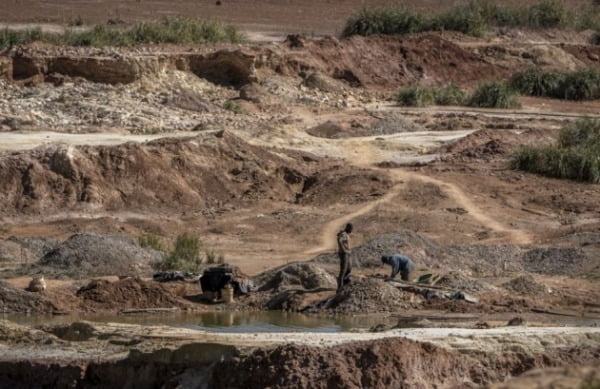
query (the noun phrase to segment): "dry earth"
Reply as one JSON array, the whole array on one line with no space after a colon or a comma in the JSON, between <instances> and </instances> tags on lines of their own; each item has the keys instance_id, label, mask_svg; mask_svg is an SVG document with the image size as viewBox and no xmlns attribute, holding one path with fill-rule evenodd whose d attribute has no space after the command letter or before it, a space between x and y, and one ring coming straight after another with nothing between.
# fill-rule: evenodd
<instances>
[{"instance_id":1,"label":"dry earth","mask_svg":"<svg viewBox=\"0 0 600 389\"><path fill-rule=\"evenodd\" d=\"M518 31L483 40L456 34L420 34L408 37L296 38L277 42L186 47L72 48L33 44L0 53L0 310L11 313L117 313L126 310L283 310L325 315L382 314L428 328L451 325L432 318L459 314L458 329L395 330L379 333L256 336L191 334L171 328L134 328L116 324L73 324L73 328L34 330L4 323L0 335L4 358L0 363L0 385L15 385L34 369L53 371L56 362L62 367L46 377L50 386L99 382L107 386L117 370L140 378L139 387L163 385L234 387L253 378L251 387L365 387L470 387L501 382L535 368L599 364L597 331L588 327L501 329L509 318L530 325L598 324L600 312L600 186L553 179L511 170L509 160L520 145L552 142L561 127L582 117L600 116L600 101L579 103L521 97L522 109L495 110L454 107L400 108L391 100L397 88L417 82L433 86L453 82L469 90L483 80L509 77L514 70L529 66L565 70L600 66L600 47L586 44L589 33ZM160 2L104 4L126 22L175 13L211 15L235 23L260 38L301 32L327 34L337 32L356 2L329 3L306 1L278 4ZM205 304L197 282L158 283L147 279L162 253L138 246L137 237L153 233L168 247L182 231L200 236L206 249L225 254L226 261L252 276L259 290L228 306ZM405 252L417 261L416 276L433 272L442 276L439 292L464 291L478 302L453 301L386 283L379 257L392 252ZM103 22L96 3L18 2L3 7L9 10L2 23L60 23L79 14L87 21ZM348 222L353 222L353 282L343 294L334 293L336 272L335 233ZM46 275L49 288L43 293L24 291L32 275ZM556 381L587 379L589 369L558 371ZM227 356L221 376L209 368L215 354ZM483 341L473 328L492 328ZM195 355L191 373L182 355ZM427 1L419 5L438 8L441 2ZM162 345L175 346L161 359ZM219 344L213 355L202 345ZM522 377L525 385L540 372ZM175 377L168 383L158 376Z\"/></svg>"}]
</instances>

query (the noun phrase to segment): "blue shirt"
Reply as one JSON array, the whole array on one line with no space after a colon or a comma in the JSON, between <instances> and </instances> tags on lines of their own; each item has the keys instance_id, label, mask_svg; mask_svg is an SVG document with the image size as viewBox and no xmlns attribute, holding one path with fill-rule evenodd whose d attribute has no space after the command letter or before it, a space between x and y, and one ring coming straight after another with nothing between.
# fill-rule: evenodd
<instances>
[{"instance_id":1,"label":"blue shirt","mask_svg":"<svg viewBox=\"0 0 600 389\"><path fill-rule=\"evenodd\" d=\"M391 278L394 278L398 273L402 272L406 272L410 273L414 269L415 265L411 259L404 255L400 254L395 254L383 257L383 262L392 266Z\"/></svg>"}]
</instances>

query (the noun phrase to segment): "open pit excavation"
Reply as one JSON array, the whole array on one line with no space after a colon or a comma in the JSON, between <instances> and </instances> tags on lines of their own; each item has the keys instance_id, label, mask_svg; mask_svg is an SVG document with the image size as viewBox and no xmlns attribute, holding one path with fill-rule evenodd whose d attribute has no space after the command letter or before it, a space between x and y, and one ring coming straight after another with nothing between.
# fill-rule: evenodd
<instances>
[{"instance_id":1,"label":"open pit excavation","mask_svg":"<svg viewBox=\"0 0 600 389\"><path fill-rule=\"evenodd\" d=\"M402 7L382 1L284 2L195 1L99 2L0 0L0 115L0 388L197 388L201 389L316 388L596 388L600 386L600 4L592 0L461 1L403 1Z\"/></svg>"}]
</instances>

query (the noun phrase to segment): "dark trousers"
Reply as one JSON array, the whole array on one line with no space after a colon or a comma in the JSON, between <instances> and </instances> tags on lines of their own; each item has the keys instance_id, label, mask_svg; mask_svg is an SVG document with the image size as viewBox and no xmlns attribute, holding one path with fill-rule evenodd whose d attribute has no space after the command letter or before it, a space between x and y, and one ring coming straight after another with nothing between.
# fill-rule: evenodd
<instances>
[{"instance_id":1,"label":"dark trousers","mask_svg":"<svg viewBox=\"0 0 600 389\"><path fill-rule=\"evenodd\" d=\"M344 285L348 284L350 281L351 266L351 262L348 254L343 252L339 252L338 254L340 261L340 269L338 278L337 283L337 291L341 291Z\"/></svg>"}]
</instances>

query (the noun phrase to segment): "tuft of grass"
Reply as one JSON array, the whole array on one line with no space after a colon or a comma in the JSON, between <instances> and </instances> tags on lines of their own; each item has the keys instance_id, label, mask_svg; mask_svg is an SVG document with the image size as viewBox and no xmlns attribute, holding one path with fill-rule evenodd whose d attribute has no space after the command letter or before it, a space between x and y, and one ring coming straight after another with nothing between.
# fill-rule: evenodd
<instances>
[{"instance_id":1,"label":"tuft of grass","mask_svg":"<svg viewBox=\"0 0 600 389\"><path fill-rule=\"evenodd\" d=\"M96 25L92 28L84 31L77 31L73 29L67 29L63 34L45 33L40 29L20 30L12 30L4 29L0 34L0 48L4 48L36 41L41 41L59 45L82 46L129 46L143 44L198 44L224 42L239 43L245 40L244 36L232 26L218 22L199 19L176 17L168 17L156 22L145 22L139 23L127 29L110 28L105 25Z\"/></svg>"},{"instance_id":2,"label":"tuft of grass","mask_svg":"<svg viewBox=\"0 0 600 389\"><path fill-rule=\"evenodd\" d=\"M418 107L422 107L427 106L433 104L435 98L434 91L430 89L416 86L413 86L400 90L396 96L396 100L400 106Z\"/></svg>"},{"instance_id":3,"label":"tuft of grass","mask_svg":"<svg viewBox=\"0 0 600 389\"><path fill-rule=\"evenodd\" d=\"M457 106L464 105L467 100L465 92L459 87L455 83L450 83L445 86L436 90L435 91L435 103L438 105L452 105Z\"/></svg>"},{"instance_id":4,"label":"tuft of grass","mask_svg":"<svg viewBox=\"0 0 600 389\"><path fill-rule=\"evenodd\" d=\"M543 71L535 68L531 68L521 72L515 73L510 80L510 85L524 95L548 97L571 100L591 100L600 98L600 71L593 69L584 69L571 72Z\"/></svg>"},{"instance_id":5,"label":"tuft of grass","mask_svg":"<svg viewBox=\"0 0 600 389\"><path fill-rule=\"evenodd\" d=\"M600 183L600 119L584 119L562 129L555 144L542 146L526 146L519 149L513 158L512 165L516 169L557 178L563 178L594 183Z\"/></svg>"},{"instance_id":6,"label":"tuft of grass","mask_svg":"<svg viewBox=\"0 0 600 389\"><path fill-rule=\"evenodd\" d=\"M160 262L155 266L160 270L173 270L194 273L198 273L203 262L203 258L201 254L202 244L199 238L190 233L185 232L177 237L172 251Z\"/></svg>"},{"instance_id":7,"label":"tuft of grass","mask_svg":"<svg viewBox=\"0 0 600 389\"><path fill-rule=\"evenodd\" d=\"M413 86L400 90L396 96L396 100L400 106L421 107L429 106L433 104L440 105L463 105L466 100L466 94L458 86L452 83L450 83L440 88L425 88L417 86Z\"/></svg>"},{"instance_id":8,"label":"tuft of grass","mask_svg":"<svg viewBox=\"0 0 600 389\"><path fill-rule=\"evenodd\" d=\"M160 238L157 236L152 234L148 234L139 237L138 240L139 245L144 248L150 248L156 250L156 251L165 252L165 249L161 242Z\"/></svg>"},{"instance_id":9,"label":"tuft of grass","mask_svg":"<svg viewBox=\"0 0 600 389\"><path fill-rule=\"evenodd\" d=\"M518 93L512 88L504 83L495 81L493 82L487 82L480 85L475 91L468 101L468 105L473 107L490 108L501 108L505 109L510 108L518 108L520 105L517 99Z\"/></svg>"},{"instance_id":10,"label":"tuft of grass","mask_svg":"<svg viewBox=\"0 0 600 389\"><path fill-rule=\"evenodd\" d=\"M223 105L223 109L227 110L236 114L240 114L243 113L243 109L239 103L233 100L227 100Z\"/></svg>"},{"instance_id":11,"label":"tuft of grass","mask_svg":"<svg viewBox=\"0 0 600 389\"><path fill-rule=\"evenodd\" d=\"M549 28L566 27L583 29L592 28L600 24L599 7L592 5L575 13L563 0L541 0L534 4L527 6L508 6L487 0L472 0L454 6L442 12L435 14L425 14L421 11L404 6L397 6L369 9L365 8L347 20L342 36L357 35L386 34L408 34L427 31L455 31L474 36L481 36L494 27L506 26L536 28L542 29Z\"/></svg>"}]
</instances>

